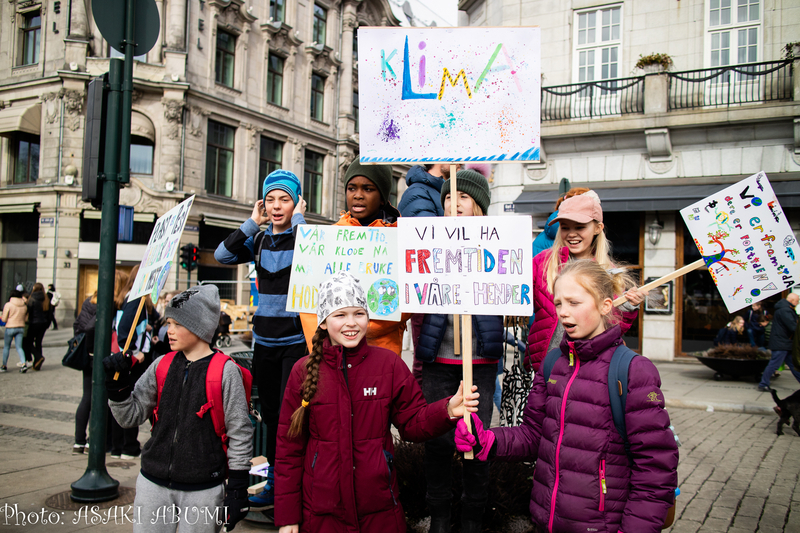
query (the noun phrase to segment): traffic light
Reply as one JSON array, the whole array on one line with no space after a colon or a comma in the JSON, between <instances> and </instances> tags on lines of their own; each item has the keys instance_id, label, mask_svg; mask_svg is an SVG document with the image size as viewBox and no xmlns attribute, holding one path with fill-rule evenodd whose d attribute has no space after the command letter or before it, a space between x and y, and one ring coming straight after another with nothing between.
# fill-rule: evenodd
<instances>
[{"instance_id":1,"label":"traffic light","mask_svg":"<svg viewBox=\"0 0 800 533\"><path fill-rule=\"evenodd\" d=\"M198 267L199 249L195 245L190 243L181 247L180 262L180 267L188 271L191 271Z\"/></svg>"}]
</instances>

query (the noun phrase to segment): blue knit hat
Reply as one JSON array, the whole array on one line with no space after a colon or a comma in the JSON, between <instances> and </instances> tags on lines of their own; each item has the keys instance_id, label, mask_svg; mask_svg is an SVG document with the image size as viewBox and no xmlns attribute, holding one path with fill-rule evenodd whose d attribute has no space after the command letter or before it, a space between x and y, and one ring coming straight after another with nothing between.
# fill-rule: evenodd
<instances>
[{"instance_id":1,"label":"blue knit hat","mask_svg":"<svg viewBox=\"0 0 800 533\"><path fill-rule=\"evenodd\" d=\"M270 191L275 189L279 189L288 193L292 198L295 205L298 203L299 197L302 193L301 184L298 178L293 172L281 169L278 169L269 174L265 179L263 183L262 194L263 199Z\"/></svg>"}]
</instances>

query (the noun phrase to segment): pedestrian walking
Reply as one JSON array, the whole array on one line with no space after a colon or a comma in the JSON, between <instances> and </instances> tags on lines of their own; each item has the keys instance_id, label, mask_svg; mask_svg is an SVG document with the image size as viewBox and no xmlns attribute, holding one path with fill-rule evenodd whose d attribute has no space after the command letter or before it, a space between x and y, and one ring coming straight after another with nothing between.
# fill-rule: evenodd
<instances>
[{"instance_id":1,"label":"pedestrian walking","mask_svg":"<svg viewBox=\"0 0 800 533\"><path fill-rule=\"evenodd\" d=\"M24 374L27 370L26 357L23 347L23 341L25 325L28 314L28 309L23 299L20 291L15 290L10 293L9 301L4 306L2 313L2 319L5 324L5 329L2 366L0 372L7 372L7 366L12 340L14 344L19 357L21 366L20 372Z\"/></svg>"},{"instance_id":2,"label":"pedestrian walking","mask_svg":"<svg viewBox=\"0 0 800 533\"><path fill-rule=\"evenodd\" d=\"M51 316L53 327L53 331L58 330L58 326L55 315L55 310L60 302L61 297L60 293L55 290L54 284L49 284L48 287L47 293L50 303L52 310Z\"/></svg>"},{"instance_id":3,"label":"pedestrian walking","mask_svg":"<svg viewBox=\"0 0 800 533\"><path fill-rule=\"evenodd\" d=\"M88 367L82 369L82 396L75 414L75 440L72 450L72 455L83 454L88 443L87 436L87 429L90 416L91 404L92 373L95 335L97 300L97 291L96 291L82 303L81 310L73 325L73 332L76 336L81 333L85 333L84 342L90 355ZM115 279L119 279L119 271L115 271Z\"/></svg>"},{"instance_id":4,"label":"pedestrian walking","mask_svg":"<svg viewBox=\"0 0 800 533\"><path fill-rule=\"evenodd\" d=\"M275 170L265 178L262 188L262 199L257 201L249 218L220 244L215 252L216 260L224 264L237 264L255 262L258 292L258 308L253 319L253 381L259 393L262 420L266 427L266 457L270 465L267 471L267 483L262 491L249 500L254 511L267 509L274 504L274 470L278 424L285 387L293 365L308 352L302 328L297 313L286 311L286 303L298 225L305 224L306 201L301 197L301 184L296 175L288 170ZM259 226L266 224L266 229L262 231ZM217 309L217 323L220 316Z\"/></svg>"},{"instance_id":5,"label":"pedestrian walking","mask_svg":"<svg viewBox=\"0 0 800 533\"><path fill-rule=\"evenodd\" d=\"M477 410L478 396L475 386L470 394L463 395L460 385L454 395L428 405L406 364L391 350L369 345L366 338L369 321L366 295L358 280L349 272L341 271L320 285L317 310L318 327L314 335L311 354L300 360L292 369L280 418L276 479L275 523L282 533L359 531L363 533L405 533L405 515L399 501L399 484L393 463L394 446L391 425L395 426L403 440L418 442L440 435L455 427L457 418Z\"/></svg>"},{"instance_id":6,"label":"pedestrian walking","mask_svg":"<svg viewBox=\"0 0 800 533\"><path fill-rule=\"evenodd\" d=\"M786 298L779 301L775 305L769 342L769 349L773 353L758 385L758 390L764 392L770 390L770 382L774 372L783 364L787 366L796 379L800 382L800 372L793 364L792 357L793 341L798 320L795 308L800 300L800 296L796 293L790 293Z\"/></svg>"},{"instance_id":7,"label":"pedestrian walking","mask_svg":"<svg viewBox=\"0 0 800 533\"><path fill-rule=\"evenodd\" d=\"M34 284L27 302L28 312L28 328L23 341L25 345L24 349L29 359L32 360L32 366L35 371L39 371L45 359L43 355L42 346L43 339L52 319L52 309L50 305L49 300L45 293L43 284L37 282Z\"/></svg>"},{"instance_id":8,"label":"pedestrian walking","mask_svg":"<svg viewBox=\"0 0 800 533\"><path fill-rule=\"evenodd\" d=\"M615 426L608 383L609 368L614 352L622 343L622 331L613 312L613 297L632 285L632 279L623 273L610 274L600 263L590 260L578 260L565 265L554 281L554 302L565 334L558 348L558 357L547 380L537 371L521 425L515 427L486 429L479 417L473 415L474 435L468 432L463 421L459 421L456 431L457 449L462 452L472 450L477 460L536 461L530 505L533 522L543 531L586 531L659 533L673 501L677 482L678 448L673 436L657 369L647 357L634 357L630 362L624 413L628 446Z\"/></svg>"}]
</instances>

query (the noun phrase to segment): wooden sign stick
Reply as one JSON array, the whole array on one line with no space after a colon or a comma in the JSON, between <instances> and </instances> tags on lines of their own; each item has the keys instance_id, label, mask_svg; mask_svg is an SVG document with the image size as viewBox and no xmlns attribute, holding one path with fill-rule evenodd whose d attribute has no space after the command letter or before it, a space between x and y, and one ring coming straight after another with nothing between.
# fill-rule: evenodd
<instances>
[{"instance_id":1,"label":"wooden sign stick","mask_svg":"<svg viewBox=\"0 0 800 533\"><path fill-rule=\"evenodd\" d=\"M144 305L144 297L140 297L140 302L137 309L129 334L127 337L125 345L122 351L123 354L127 353L129 347L132 340L133 334L136 328L142 309ZM116 372L114 376L114 381L118 380L119 376L119 372Z\"/></svg>"},{"instance_id":2,"label":"wooden sign stick","mask_svg":"<svg viewBox=\"0 0 800 533\"><path fill-rule=\"evenodd\" d=\"M642 292L648 292L653 289L668 282L700 268L705 266L705 261L700 259L675 271L663 277L642 286L637 289ZM620 296L613 301L613 306L619 306L626 302L627 300L625 296Z\"/></svg>"},{"instance_id":3,"label":"wooden sign stick","mask_svg":"<svg viewBox=\"0 0 800 533\"><path fill-rule=\"evenodd\" d=\"M457 165L451 163L450 168L450 198L451 202L450 207L450 216L455 218L457 215L457 205L458 201L456 183ZM453 319L454 331L454 354L459 355L461 351L460 344L461 337L459 315L454 315Z\"/></svg>"},{"instance_id":4,"label":"wooden sign stick","mask_svg":"<svg viewBox=\"0 0 800 533\"><path fill-rule=\"evenodd\" d=\"M472 315L461 315L463 322L462 326L463 334L462 366L463 376L463 386L462 391L465 396L471 392L473 379L472 354ZM467 412L465 406L464 416L463 418L469 432L473 433L471 421L471 414ZM475 453L471 450L464 453L464 459L472 460Z\"/></svg>"}]
</instances>

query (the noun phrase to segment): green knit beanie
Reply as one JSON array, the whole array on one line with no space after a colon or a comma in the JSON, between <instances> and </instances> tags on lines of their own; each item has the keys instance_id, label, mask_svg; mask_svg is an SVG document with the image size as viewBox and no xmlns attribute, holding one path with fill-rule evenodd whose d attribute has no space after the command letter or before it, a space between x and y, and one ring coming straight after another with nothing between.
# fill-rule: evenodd
<instances>
[{"instance_id":1,"label":"green knit beanie","mask_svg":"<svg viewBox=\"0 0 800 533\"><path fill-rule=\"evenodd\" d=\"M350 180L357 176L363 176L373 182L380 192L381 197L384 202L388 202L392 187L392 169L391 165L364 165L360 163L359 159L356 159L349 167L345 175L344 184L346 188Z\"/></svg>"},{"instance_id":2,"label":"green knit beanie","mask_svg":"<svg viewBox=\"0 0 800 533\"><path fill-rule=\"evenodd\" d=\"M458 171L456 175L458 191L468 194L482 210L484 215L487 215L491 195L487 179L480 173L474 170L467 169ZM441 200L443 206L446 197L450 193L451 185L451 179L444 182L441 191Z\"/></svg>"}]
</instances>

